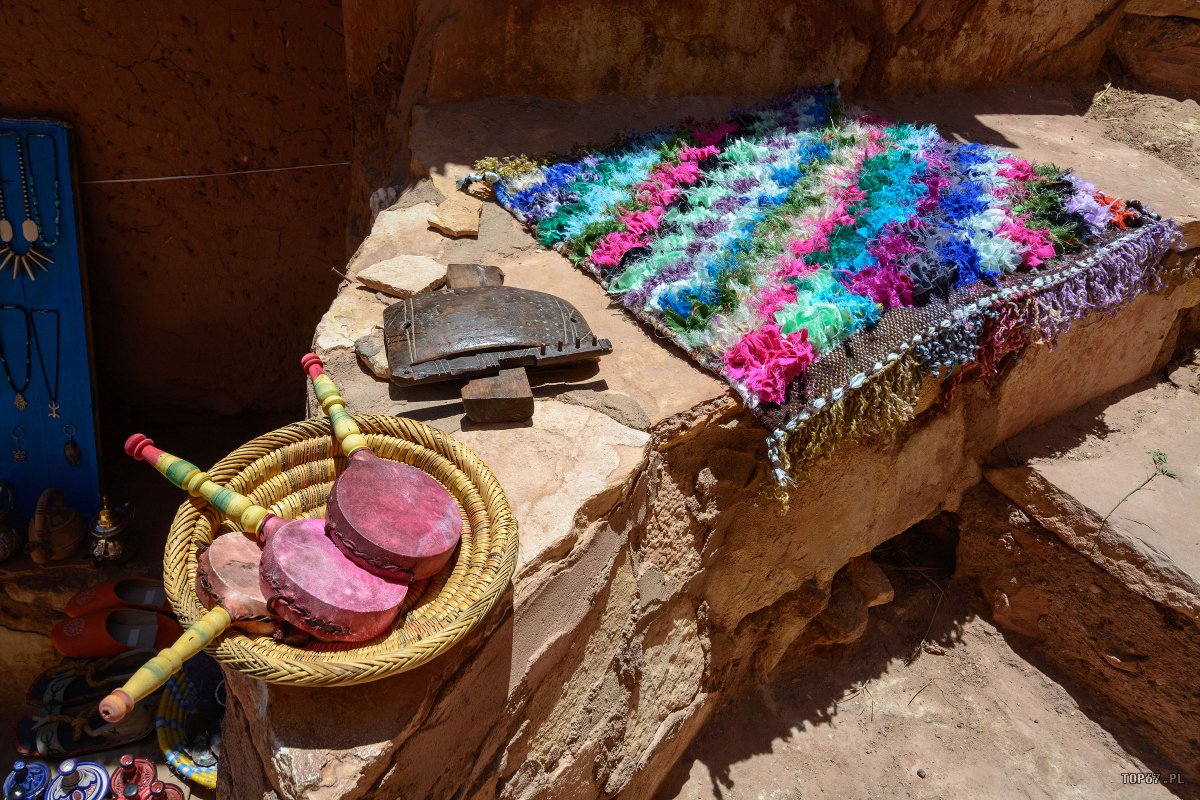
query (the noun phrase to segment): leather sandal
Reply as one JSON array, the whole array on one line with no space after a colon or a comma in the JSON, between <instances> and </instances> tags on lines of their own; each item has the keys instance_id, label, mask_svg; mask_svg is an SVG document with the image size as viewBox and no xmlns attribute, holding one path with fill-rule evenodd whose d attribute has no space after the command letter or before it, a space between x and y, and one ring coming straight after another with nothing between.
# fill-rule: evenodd
<instances>
[{"instance_id":1,"label":"leather sandal","mask_svg":"<svg viewBox=\"0 0 1200 800\"><path fill-rule=\"evenodd\" d=\"M51 642L61 655L71 658L105 658L140 649L162 649L169 646L182 635L182 628L174 619L152 611L124 608L111 608L96 611L81 617L64 619L55 624L51 632Z\"/></svg>"},{"instance_id":2,"label":"leather sandal","mask_svg":"<svg viewBox=\"0 0 1200 800\"><path fill-rule=\"evenodd\" d=\"M159 697L157 693L137 704L120 722L110 725L99 716L96 706L92 704L56 713L39 712L17 721L14 727L14 739L17 752L26 757L42 758L75 756L120 747L143 739L154 731L154 713Z\"/></svg>"},{"instance_id":3,"label":"leather sandal","mask_svg":"<svg viewBox=\"0 0 1200 800\"><path fill-rule=\"evenodd\" d=\"M154 655L153 649L135 650L107 659L66 660L44 671L33 680L27 692L26 699L29 704L51 708L72 707L101 699L114 689L119 687L146 661Z\"/></svg>"}]
</instances>

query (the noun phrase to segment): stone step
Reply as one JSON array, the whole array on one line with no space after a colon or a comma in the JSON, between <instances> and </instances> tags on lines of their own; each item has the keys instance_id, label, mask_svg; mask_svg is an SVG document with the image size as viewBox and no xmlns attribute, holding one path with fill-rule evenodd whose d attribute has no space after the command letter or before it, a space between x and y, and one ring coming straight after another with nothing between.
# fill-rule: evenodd
<instances>
[{"instance_id":1,"label":"stone step","mask_svg":"<svg viewBox=\"0 0 1200 800\"><path fill-rule=\"evenodd\" d=\"M1166 380L1128 387L1015 437L1003 446L1004 456L1016 465L985 470L987 480L1046 528L1141 595L1178 611L1200 623L1200 394ZM1156 465L1153 453L1165 455L1165 464Z\"/></svg>"}]
</instances>

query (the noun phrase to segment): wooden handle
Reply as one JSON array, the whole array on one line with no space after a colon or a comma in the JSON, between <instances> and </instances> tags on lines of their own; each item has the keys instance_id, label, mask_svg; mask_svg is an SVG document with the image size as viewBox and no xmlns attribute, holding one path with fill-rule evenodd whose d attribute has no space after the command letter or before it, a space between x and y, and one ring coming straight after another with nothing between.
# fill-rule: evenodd
<instances>
[{"instance_id":1,"label":"wooden handle","mask_svg":"<svg viewBox=\"0 0 1200 800\"><path fill-rule=\"evenodd\" d=\"M265 508L252 502L249 498L213 482L207 473L190 463L154 447L153 441L141 434L134 433L125 443L125 452L138 460L147 461L176 486L187 491L193 496L202 497L228 517L238 522L245 531L257 535L264 532L264 525L274 516Z\"/></svg>"},{"instance_id":2,"label":"wooden handle","mask_svg":"<svg viewBox=\"0 0 1200 800\"><path fill-rule=\"evenodd\" d=\"M232 621L229 611L217 605L188 628L175 644L161 651L135 672L124 685L107 696L99 704L100 715L109 723L119 722L133 709L136 703L146 698L161 686L182 667L183 662L200 652L231 625Z\"/></svg>"},{"instance_id":3,"label":"wooden handle","mask_svg":"<svg viewBox=\"0 0 1200 800\"><path fill-rule=\"evenodd\" d=\"M369 445L353 418L345 408L345 403L336 386L326 373L321 359L315 353L309 353L300 360L302 365L312 380L316 396L326 414L329 416L335 436L341 445L344 453L347 457L360 450L369 449Z\"/></svg>"}]
</instances>

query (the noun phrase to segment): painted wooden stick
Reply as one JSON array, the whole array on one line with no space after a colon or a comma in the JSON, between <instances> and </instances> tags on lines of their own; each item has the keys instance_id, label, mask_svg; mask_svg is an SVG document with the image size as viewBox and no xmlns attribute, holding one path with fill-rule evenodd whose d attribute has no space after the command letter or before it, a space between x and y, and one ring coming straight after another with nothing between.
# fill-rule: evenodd
<instances>
[{"instance_id":1,"label":"painted wooden stick","mask_svg":"<svg viewBox=\"0 0 1200 800\"><path fill-rule=\"evenodd\" d=\"M252 555L248 556L239 542L219 537L212 547L201 556L197 579L197 592L201 599L212 603L210 610L188 629L174 645L162 651L134 673L125 684L102 700L98 708L103 718L112 724L120 720L141 700L153 693L181 668L183 662L200 652L234 623L243 619L256 621L269 612L263 596L257 566L260 553L251 545ZM210 480L207 474L194 465L154 447L153 441L141 434L134 434L126 441L125 450L133 458L147 461L176 486L205 499L248 531L261 535L279 530L282 520L240 494L224 488ZM220 580L222 568L212 566L210 558L215 551L233 550L233 559L252 560L254 568L231 571L232 580ZM237 617L215 599L231 596L233 606L242 612Z\"/></svg>"},{"instance_id":2,"label":"painted wooden stick","mask_svg":"<svg viewBox=\"0 0 1200 800\"><path fill-rule=\"evenodd\" d=\"M208 475L193 464L155 447L153 441L142 434L135 433L128 438L125 444L126 453L136 459L148 462L174 485L197 497L202 497L226 516L239 524L243 530L255 536L261 541L281 527L284 521L261 506L253 503L249 498L213 482Z\"/></svg>"},{"instance_id":3,"label":"painted wooden stick","mask_svg":"<svg viewBox=\"0 0 1200 800\"><path fill-rule=\"evenodd\" d=\"M368 442L351 415L346 409L344 400L336 386L326 373L321 359L314 353L307 353L301 360L301 364L312 380L314 392L324 411L330 419L334 434L346 456L350 457L359 452L364 451L371 455Z\"/></svg>"},{"instance_id":4,"label":"painted wooden stick","mask_svg":"<svg viewBox=\"0 0 1200 800\"><path fill-rule=\"evenodd\" d=\"M398 580L419 580L439 573L452 556L461 538L464 523L458 505L448 491L430 475L407 464L379 458L371 450L333 381L326 373L319 357L309 352L300 362L312 380L316 397L330 419L335 436L351 465L333 482L326 506L326 528L329 535L348 557L370 572Z\"/></svg>"},{"instance_id":5,"label":"painted wooden stick","mask_svg":"<svg viewBox=\"0 0 1200 800\"><path fill-rule=\"evenodd\" d=\"M218 606L208 612L189 627L175 644L161 651L133 674L121 688L115 690L102 700L99 705L100 714L107 722L114 723L120 721L134 708L137 702L146 698L161 686L182 667L183 662L199 653L217 637L230 627L232 619L225 608Z\"/></svg>"}]
</instances>

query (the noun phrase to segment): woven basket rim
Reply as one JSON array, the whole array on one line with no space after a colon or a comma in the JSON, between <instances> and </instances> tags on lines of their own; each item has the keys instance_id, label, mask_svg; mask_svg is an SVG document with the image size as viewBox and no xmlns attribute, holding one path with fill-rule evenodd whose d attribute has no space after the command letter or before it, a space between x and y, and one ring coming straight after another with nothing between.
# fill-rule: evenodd
<instances>
[{"instance_id":1,"label":"woven basket rim","mask_svg":"<svg viewBox=\"0 0 1200 800\"><path fill-rule=\"evenodd\" d=\"M177 776L209 789L215 788L218 770L217 766L209 767L199 767L179 746L185 737L181 726L187 715L180 703L175 698L173 689L181 690L191 682L185 671L181 671L169 680L160 698L155 722L157 742L160 750L168 761L168 766ZM171 763L171 752L175 753L174 759L178 764Z\"/></svg>"},{"instance_id":2,"label":"woven basket rim","mask_svg":"<svg viewBox=\"0 0 1200 800\"><path fill-rule=\"evenodd\" d=\"M433 578L384 640L303 651L262 636L252 637L232 628L207 649L217 660L252 677L274 683L313 686L348 685L372 681L415 668L450 649L478 625L505 592L515 569L518 547L517 526L506 497L494 475L470 449L451 436L416 420L382 414L355 414L355 418L375 452L393 454L441 480L463 507L470 531L445 572ZM238 447L215 464L209 472L213 480L250 494L256 486L278 492L298 469L328 480L345 465L326 418L295 422L262 435ZM205 611L195 591L197 544L208 541L220 524L216 513L191 497L179 507L171 526L164 554L164 584L171 603L183 624L191 624ZM319 484L294 490L284 499L295 504L303 494L310 506L319 500ZM393 636L404 641L386 645Z\"/></svg>"}]
</instances>

